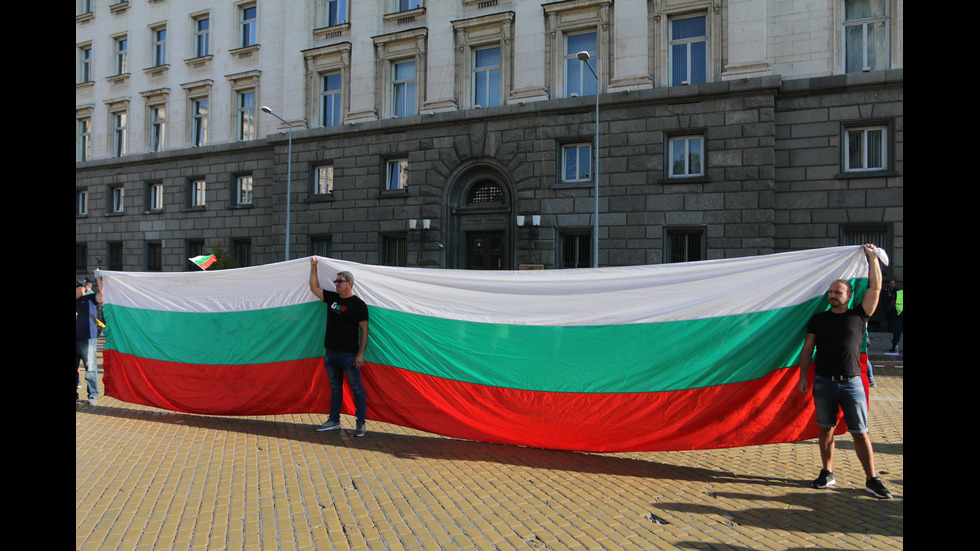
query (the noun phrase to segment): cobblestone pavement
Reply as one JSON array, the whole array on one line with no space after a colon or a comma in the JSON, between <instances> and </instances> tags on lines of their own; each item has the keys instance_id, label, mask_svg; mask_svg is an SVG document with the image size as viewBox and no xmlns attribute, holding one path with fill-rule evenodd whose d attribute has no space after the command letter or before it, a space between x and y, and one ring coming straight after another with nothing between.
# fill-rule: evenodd
<instances>
[{"instance_id":1,"label":"cobblestone pavement","mask_svg":"<svg viewBox=\"0 0 980 551\"><path fill-rule=\"evenodd\" d=\"M816 441L705 451L599 454L544 450L457 440L369 420L364 438L352 437L353 418L342 417L346 430L323 433L313 431L325 418L319 415L224 417L176 413L100 397L96 406L76 402L76 550L439 550L798 549L900 549L904 548L903 367L876 367L877 388L872 389L870 422L878 471L895 499L879 500L864 491L863 476L848 435L839 437L835 462L836 488L818 491L808 487L821 466Z\"/></svg>"}]
</instances>

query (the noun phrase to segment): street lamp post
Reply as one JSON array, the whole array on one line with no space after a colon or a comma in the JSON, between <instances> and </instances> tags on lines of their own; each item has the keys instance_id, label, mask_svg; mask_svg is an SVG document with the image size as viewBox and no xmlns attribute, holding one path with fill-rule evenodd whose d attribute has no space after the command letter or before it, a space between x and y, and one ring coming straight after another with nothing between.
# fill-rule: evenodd
<instances>
[{"instance_id":1,"label":"street lamp post","mask_svg":"<svg viewBox=\"0 0 980 551\"><path fill-rule=\"evenodd\" d=\"M261 110L275 117L287 125L289 129L288 136L287 163L287 179L286 202L286 219L285 242L285 260L290 260L290 226L291 204L291 157L293 125L275 113L268 106L262 106Z\"/></svg>"},{"instance_id":2,"label":"street lamp post","mask_svg":"<svg viewBox=\"0 0 980 551\"><path fill-rule=\"evenodd\" d=\"M598 269L599 229L599 225L598 221L599 215L599 87L600 89L599 79L595 71L588 62L590 55L587 51L581 51L576 54L578 58L586 66L596 79L595 108L596 112L595 117L595 155L593 175L594 179L594 198L595 204L593 238L593 267Z\"/></svg>"}]
</instances>

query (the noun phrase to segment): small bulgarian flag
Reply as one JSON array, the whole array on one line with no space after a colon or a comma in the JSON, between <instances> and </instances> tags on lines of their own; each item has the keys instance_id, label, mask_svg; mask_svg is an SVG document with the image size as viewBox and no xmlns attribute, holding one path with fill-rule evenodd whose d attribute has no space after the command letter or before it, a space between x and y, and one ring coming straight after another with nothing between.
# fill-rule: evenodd
<instances>
[{"instance_id":1,"label":"small bulgarian flag","mask_svg":"<svg viewBox=\"0 0 980 551\"><path fill-rule=\"evenodd\" d=\"M203 270L205 270L217 260L214 254L210 255L202 255L194 257L189 259L190 261L198 266Z\"/></svg>"}]
</instances>

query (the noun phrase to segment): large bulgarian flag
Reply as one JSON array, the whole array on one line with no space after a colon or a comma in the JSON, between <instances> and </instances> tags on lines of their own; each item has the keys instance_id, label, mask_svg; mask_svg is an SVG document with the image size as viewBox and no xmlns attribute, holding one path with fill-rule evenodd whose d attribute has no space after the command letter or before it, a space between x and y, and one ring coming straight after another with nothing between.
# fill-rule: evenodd
<instances>
[{"instance_id":1,"label":"large bulgarian flag","mask_svg":"<svg viewBox=\"0 0 980 551\"><path fill-rule=\"evenodd\" d=\"M794 441L817 436L811 395L797 392L797 363L809 317L828 306L824 293L833 279L853 280L858 302L867 284L867 259L861 247L837 247L752 257L663 265L567 270L503 271L438 270L374 266L318 257L318 279L327 289L338 271L351 271L355 277L354 292L369 305L370 333L363 378L368 397L368 418L458 438L535 447L600 452L699 449ZM107 337L104 352L105 394L124 401L184 412L226 415L327 413L330 389L322 363L326 308L308 289L310 262L308 258L255 267L211 272L143 273L102 271ZM344 413L353 413L353 401L345 389Z\"/></svg>"}]
</instances>

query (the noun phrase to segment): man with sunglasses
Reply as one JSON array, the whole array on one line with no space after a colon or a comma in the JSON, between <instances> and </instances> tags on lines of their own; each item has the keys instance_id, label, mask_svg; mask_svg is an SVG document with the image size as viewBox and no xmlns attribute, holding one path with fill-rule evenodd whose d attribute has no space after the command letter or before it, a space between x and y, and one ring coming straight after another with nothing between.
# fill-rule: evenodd
<instances>
[{"instance_id":1,"label":"man with sunglasses","mask_svg":"<svg viewBox=\"0 0 980 551\"><path fill-rule=\"evenodd\" d=\"M366 304L351 292L355 279L350 272L339 272L334 282L336 291L323 290L318 281L316 257L311 257L310 288L313 294L328 305L327 321L324 341L325 349L324 364L327 371L331 392L330 414L327 421L315 430L326 431L341 429L340 414L342 402L343 379L345 374L354 398L356 423L355 438L365 435L366 395L361 380L361 369L364 364L364 356L368 338L368 312Z\"/></svg>"},{"instance_id":2,"label":"man with sunglasses","mask_svg":"<svg viewBox=\"0 0 980 551\"><path fill-rule=\"evenodd\" d=\"M854 442L854 450L866 474L866 491L881 499L889 499L893 496L883 485L876 472L871 441L868 432L868 418L867 399L861 377L860 362L860 350L865 341L868 320L876 309L881 289L882 274L874 244L864 244L864 250L869 264L868 287L860 304L848 307L854 290L848 280L837 280L830 285L827 295L830 309L813 316L808 324L800 361L798 389L802 394L812 390L818 425L820 429L818 443L822 465L818 478L812 482L812 487L822 489L837 484L832 471L835 448L834 431L838 421L838 411L842 412ZM811 389L808 379L811 361L816 366Z\"/></svg>"}]
</instances>

